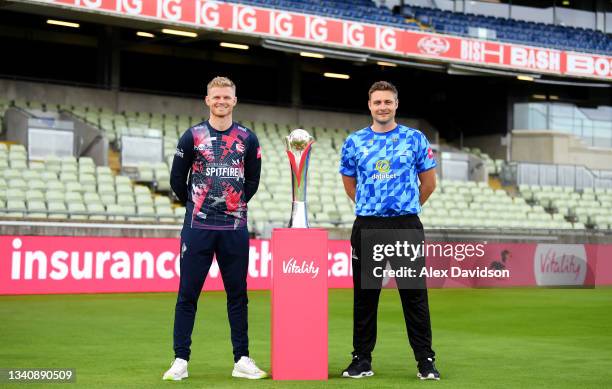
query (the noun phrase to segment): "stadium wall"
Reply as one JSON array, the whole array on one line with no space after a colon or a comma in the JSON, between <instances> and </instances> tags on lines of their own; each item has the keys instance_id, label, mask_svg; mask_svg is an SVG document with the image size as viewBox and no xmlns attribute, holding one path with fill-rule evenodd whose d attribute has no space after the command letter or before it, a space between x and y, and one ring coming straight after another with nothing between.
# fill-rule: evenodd
<instances>
[{"instance_id":1,"label":"stadium wall","mask_svg":"<svg viewBox=\"0 0 612 389\"><path fill-rule=\"evenodd\" d=\"M609 170L612 166L612 150L587 146L574 135L562 132L555 131L513 130L511 138L511 160L513 161L586 166L587 168Z\"/></svg>"},{"instance_id":2,"label":"stadium wall","mask_svg":"<svg viewBox=\"0 0 612 389\"><path fill-rule=\"evenodd\" d=\"M494 134L492 135L485 135L479 136L467 137L463 139L463 146L472 148L476 147L487 153L491 158L496 159L506 159L507 155L507 146L502 145L502 134Z\"/></svg>"}]
</instances>

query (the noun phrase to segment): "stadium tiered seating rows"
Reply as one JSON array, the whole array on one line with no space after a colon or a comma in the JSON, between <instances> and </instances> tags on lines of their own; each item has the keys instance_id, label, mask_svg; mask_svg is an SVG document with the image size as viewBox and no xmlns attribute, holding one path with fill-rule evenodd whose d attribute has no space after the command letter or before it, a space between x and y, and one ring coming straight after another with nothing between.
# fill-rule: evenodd
<instances>
[{"instance_id":1,"label":"stadium tiered seating rows","mask_svg":"<svg viewBox=\"0 0 612 389\"><path fill-rule=\"evenodd\" d=\"M90 158L49 159L44 162L29 161L24 146L0 144L0 204L4 209L4 216L34 218L143 222L161 221L179 223L184 215L184 208L175 206L168 197L152 193L148 186L137 185L126 176L114 175L109 167L95 166ZM434 228L502 228L583 229L587 227L612 230L612 189L575 191L571 188L522 186L514 197L502 189L494 190L485 183L443 180L422 211L424 225ZM310 225L318 227L350 227L354 218L354 206L345 193L338 171L339 150L350 131L343 129L332 129L320 127L305 127L315 138L308 174L308 204ZM283 139L293 128L304 128L300 125L243 121L257 134L263 151L260 189L249 204L249 227L258 233L270 226L282 226L287 223L291 209L291 177ZM136 112L119 114L95 107L63 107L102 129L120 148L119 134L147 135L157 131L156 136L163 134L166 162L140 167L136 180L145 182L157 180L169 181L169 171L179 135L192 125L206 118ZM498 172L504 161L494 161L476 148L465 150L478 155L490 165L490 172ZM45 105L35 102L15 102L29 109L47 109Z\"/></svg>"},{"instance_id":2,"label":"stadium tiered seating rows","mask_svg":"<svg viewBox=\"0 0 612 389\"><path fill-rule=\"evenodd\" d=\"M523 197L534 204L538 204L551 212L553 216L559 219L564 218L574 220L578 223L599 229L612 229L612 188L586 188L581 191L576 191L570 187L529 185L520 185L519 189Z\"/></svg>"},{"instance_id":3,"label":"stadium tiered seating rows","mask_svg":"<svg viewBox=\"0 0 612 389\"><path fill-rule=\"evenodd\" d=\"M463 147L463 151L474 155L482 159L485 164L487 168L487 172L490 174L498 175L501 173L503 165L505 164L505 160L501 159L492 159L488 154L481 151L480 148L475 147L471 148L467 147Z\"/></svg>"},{"instance_id":4,"label":"stadium tiered seating rows","mask_svg":"<svg viewBox=\"0 0 612 389\"><path fill-rule=\"evenodd\" d=\"M321 127L305 128L315 137L316 141L312 148L308 175L307 196L310 225L321 227L332 227L336 225L348 227L354 219L354 206L345 193L338 171L338 158L342 144L348 135L348 130L332 129L326 129ZM277 225L287 223L290 214L292 197L291 188L291 175L284 140L291 130L300 127L296 125L281 125L269 123L251 123L247 122L246 125L253 128L258 137L263 150L262 161L262 178L260 188L249 205L250 214L259 230L268 222Z\"/></svg>"},{"instance_id":5,"label":"stadium tiered seating rows","mask_svg":"<svg viewBox=\"0 0 612 389\"><path fill-rule=\"evenodd\" d=\"M28 161L27 154L24 146L14 144L9 147L4 143L0 143L0 165L2 173L0 180L0 205L4 208L3 216L17 218L90 220L103 221L118 221L151 222L157 221L175 223L184 217L184 208L180 207L172 208L171 199L165 196L153 195L147 186L133 185L129 177L114 175L109 167L95 165L91 158L84 157L77 159L73 157L60 159L51 157L44 161Z\"/></svg>"},{"instance_id":6,"label":"stadium tiered seating rows","mask_svg":"<svg viewBox=\"0 0 612 389\"><path fill-rule=\"evenodd\" d=\"M449 227L462 228L496 228L505 229L509 228L560 229L583 229L586 227L581 223L571 223L563 218L556 217L546 212L542 205L529 205L523 197L512 197L503 189L492 190L485 182L478 183L471 181L440 181L438 190L434 192L424 207L421 217L424 224L436 228L445 228Z\"/></svg>"},{"instance_id":7,"label":"stadium tiered seating rows","mask_svg":"<svg viewBox=\"0 0 612 389\"><path fill-rule=\"evenodd\" d=\"M68 110L76 116L101 129L117 147L121 147L121 134L136 136L159 136L163 134L164 155L165 161L154 165L139 165L134 178L139 182L154 182L166 184L169 180L169 172L179 136L189 127L207 119L184 115L174 115L144 112L127 112L116 114L107 109L101 109L94 107L75 107L63 106L59 109ZM291 209L291 178L285 150L284 139L292 129L304 127L296 124L283 124L243 121L244 125L252 129L257 134L264 153L261 184L259 191L249 205L251 209L249 223L260 231L268 224L283 225L288 221ZM313 149L308 188L310 217L311 225L320 227L347 226L352 222L354 211L353 205L344 192L337 170L337 159L329 159L329 155L339 155L341 147L349 132L343 129L328 129L320 127L307 128L317 141Z\"/></svg>"},{"instance_id":8,"label":"stadium tiered seating rows","mask_svg":"<svg viewBox=\"0 0 612 389\"><path fill-rule=\"evenodd\" d=\"M410 6L405 8L422 23L429 25L437 32L459 35L468 35L468 27L476 27L485 28L496 31L497 39L503 41L524 43L535 46L549 47L564 50L570 50L599 53L609 55L612 51L612 40L609 36L602 32L589 29L569 27L516 20L497 17L468 14L424 7Z\"/></svg>"}]
</instances>

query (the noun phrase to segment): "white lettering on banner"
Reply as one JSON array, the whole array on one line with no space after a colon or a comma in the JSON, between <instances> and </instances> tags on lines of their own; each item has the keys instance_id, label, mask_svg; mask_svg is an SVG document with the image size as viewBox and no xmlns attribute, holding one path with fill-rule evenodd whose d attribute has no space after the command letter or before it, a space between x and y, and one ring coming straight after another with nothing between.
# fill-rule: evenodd
<instances>
[{"instance_id":1,"label":"white lettering on banner","mask_svg":"<svg viewBox=\"0 0 612 389\"><path fill-rule=\"evenodd\" d=\"M52 254L51 259L51 266L53 270L49 274L50 278L54 280L61 280L66 278L68 274L68 267L65 262L68 257L68 253L64 251L57 251Z\"/></svg>"},{"instance_id":2,"label":"white lettering on banner","mask_svg":"<svg viewBox=\"0 0 612 389\"><path fill-rule=\"evenodd\" d=\"M101 253L97 253L96 258L96 265L95 278L98 279L103 279L104 277L104 266L105 262L109 261L111 256L110 252L103 252ZM123 254L123 252L119 252L119 253Z\"/></svg>"},{"instance_id":3,"label":"white lettering on banner","mask_svg":"<svg viewBox=\"0 0 612 389\"><path fill-rule=\"evenodd\" d=\"M196 6L196 24L202 24L208 27L218 27L220 22L219 4L214 1L208 1L198 0Z\"/></svg>"},{"instance_id":4,"label":"white lettering on banner","mask_svg":"<svg viewBox=\"0 0 612 389\"><path fill-rule=\"evenodd\" d=\"M596 75L604 77L608 77L612 76L612 59L600 58L602 57L596 58L589 56L567 53L567 72L577 74L592 76L592 75Z\"/></svg>"},{"instance_id":5,"label":"white lettering on banner","mask_svg":"<svg viewBox=\"0 0 612 389\"><path fill-rule=\"evenodd\" d=\"M134 278L138 279L142 278L142 271L143 263L146 263L146 279L153 279L153 274L154 260L153 255L149 252L135 252L134 255Z\"/></svg>"},{"instance_id":6,"label":"white lettering on banner","mask_svg":"<svg viewBox=\"0 0 612 389\"><path fill-rule=\"evenodd\" d=\"M83 265L81 269L79 267L79 252L71 252L71 270L72 276L75 280L88 279L93 279L93 253L87 252L84 254ZM110 255L110 252L100 252L96 254L100 258Z\"/></svg>"},{"instance_id":7,"label":"white lettering on banner","mask_svg":"<svg viewBox=\"0 0 612 389\"><path fill-rule=\"evenodd\" d=\"M254 32L257 27L257 23L256 12L253 8L249 7L240 8L238 7L233 7L233 30L241 30L247 32Z\"/></svg>"},{"instance_id":8,"label":"white lettering on banner","mask_svg":"<svg viewBox=\"0 0 612 389\"><path fill-rule=\"evenodd\" d=\"M343 41L345 45L355 46L359 47L363 46L365 42L364 29L363 25L356 23L349 23L345 22L343 25Z\"/></svg>"},{"instance_id":9,"label":"white lettering on banner","mask_svg":"<svg viewBox=\"0 0 612 389\"><path fill-rule=\"evenodd\" d=\"M255 278L259 277L259 273L257 268L257 264L260 258L260 256L257 250L254 246L250 246L249 249L249 255L248 274L250 277Z\"/></svg>"},{"instance_id":10,"label":"white lettering on banner","mask_svg":"<svg viewBox=\"0 0 612 389\"><path fill-rule=\"evenodd\" d=\"M328 254L328 261L333 261L331 265L328 269L328 277L332 276L335 277L344 277L352 275L352 268L351 263L349 259L349 255L344 252L336 252L333 256L331 251Z\"/></svg>"},{"instance_id":11,"label":"white lettering on banner","mask_svg":"<svg viewBox=\"0 0 612 389\"><path fill-rule=\"evenodd\" d=\"M397 39L395 30L388 28L381 28L377 27L376 30L376 48L387 51L395 51L397 48Z\"/></svg>"},{"instance_id":12,"label":"white lettering on banner","mask_svg":"<svg viewBox=\"0 0 612 389\"><path fill-rule=\"evenodd\" d=\"M211 265L208 275L208 277L215 278L217 278L219 275L220 271L218 263L215 256Z\"/></svg>"},{"instance_id":13,"label":"white lettering on banner","mask_svg":"<svg viewBox=\"0 0 612 389\"><path fill-rule=\"evenodd\" d=\"M157 0L157 18L166 18L170 20L177 21L181 20L182 16L182 12L181 1L183 0Z\"/></svg>"},{"instance_id":14,"label":"white lettering on banner","mask_svg":"<svg viewBox=\"0 0 612 389\"><path fill-rule=\"evenodd\" d=\"M274 12L274 11L270 13L270 29L271 33L279 35L285 37L291 37L293 34L293 26L292 15L288 13L284 12Z\"/></svg>"},{"instance_id":15,"label":"white lettering on banner","mask_svg":"<svg viewBox=\"0 0 612 389\"><path fill-rule=\"evenodd\" d=\"M76 280L87 280L93 278L95 269L95 279L103 279L109 277L113 279L140 279L144 277L151 280L157 276L163 279L170 279L180 275L180 256L170 251L161 252L156 258L151 252L145 251L130 253L123 251L112 252L108 251L72 251L58 250L47 254L40 250L25 251L22 256L21 248L23 244L21 239L15 238L12 243L13 251L11 258L11 280L44 280L48 278L59 281L68 278ZM217 277L219 270L215 262L211 268L211 275ZM167 263L172 261L176 262L174 268L168 268Z\"/></svg>"},{"instance_id":16,"label":"white lettering on banner","mask_svg":"<svg viewBox=\"0 0 612 389\"><path fill-rule=\"evenodd\" d=\"M311 278L317 278L320 268L319 266L315 266L315 261L307 262L305 259L302 263L298 265L297 261L293 258L291 258L287 261L283 261L282 266L284 274L307 274L311 275Z\"/></svg>"},{"instance_id":17,"label":"white lettering on banner","mask_svg":"<svg viewBox=\"0 0 612 389\"><path fill-rule=\"evenodd\" d=\"M21 238L13 238L11 244L13 250L10 254L10 278L15 281L28 280L51 280L55 281L72 280L78 281L99 280L123 280L158 279L169 280L180 277L180 254L170 251L155 252L143 250L137 250L100 251L79 249L75 250L68 247L56 250L45 250L43 245L25 248ZM264 240L249 246L248 277L263 279L269 278L272 258L269 241ZM341 251L328 251L328 277L339 278L352 276L352 271L349 252ZM320 270L318 266L311 267L309 261L299 265L292 257L293 262L284 264L288 272L309 274L316 276ZM214 258L207 277L215 279L220 277L220 268Z\"/></svg>"},{"instance_id":18,"label":"white lettering on banner","mask_svg":"<svg viewBox=\"0 0 612 389\"><path fill-rule=\"evenodd\" d=\"M510 49L510 64L513 66L517 66L536 70L547 71L553 71L560 72L561 56L559 52L552 52L545 50L539 50L535 49L511 46Z\"/></svg>"},{"instance_id":19,"label":"white lettering on banner","mask_svg":"<svg viewBox=\"0 0 612 389\"><path fill-rule=\"evenodd\" d=\"M143 4L141 0L117 0L116 9L117 11L121 12L125 11L129 14L138 15L142 13Z\"/></svg>"},{"instance_id":20,"label":"white lettering on banner","mask_svg":"<svg viewBox=\"0 0 612 389\"><path fill-rule=\"evenodd\" d=\"M46 279L47 275L47 259L43 251L38 250L33 252L26 252L25 263L25 271L24 279L31 280L33 276L34 261L37 261L38 274L37 277L39 279Z\"/></svg>"},{"instance_id":21,"label":"white lettering on banner","mask_svg":"<svg viewBox=\"0 0 612 389\"><path fill-rule=\"evenodd\" d=\"M264 241L261 243L260 266L260 277L268 277L269 271L270 266L272 258L271 253L269 249L269 241Z\"/></svg>"},{"instance_id":22,"label":"white lettering on banner","mask_svg":"<svg viewBox=\"0 0 612 389\"><path fill-rule=\"evenodd\" d=\"M22 243L21 239L17 238L12 241L13 252L11 258L11 279L16 280L20 278L21 270L21 255L20 251L15 251L21 249Z\"/></svg>"},{"instance_id":23,"label":"white lettering on banner","mask_svg":"<svg viewBox=\"0 0 612 389\"><path fill-rule=\"evenodd\" d=\"M159 256L156 262L156 271L160 278L165 279L171 279L174 277L174 273L166 268L166 262L172 262L175 258L174 253L170 252L162 252Z\"/></svg>"},{"instance_id":24,"label":"white lettering on banner","mask_svg":"<svg viewBox=\"0 0 612 389\"><path fill-rule=\"evenodd\" d=\"M492 49L487 49L488 45L484 42L465 40L461 40L461 59L466 61L490 63L494 63L503 64L504 59L504 47L500 44L498 50ZM495 56L495 60L491 58Z\"/></svg>"},{"instance_id":25,"label":"white lettering on banner","mask_svg":"<svg viewBox=\"0 0 612 389\"><path fill-rule=\"evenodd\" d=\"M307 16L306 21L306 39L313 40L319 42L325 42L328 38L328 34L327 21L323 18Z\"/></svg>"},{"instance_id":26,"label":"white lettering on banner","mask_svg":"<svg viewBox=\"0 0 612 389\"><path fill-rule=\"evenodd\" d=\"M88 8L94 9L99 8L102 4L102 0L76 0L76 5L79 6L83 5Z\"/></svg>"},{"instance_id":27,"label":"white lettering on banner","mask_svg":"<svg viewBox=\"0 0 612 389\"><path fill-rule=\"evenodd\" d=\"M120 251L112 254L112 258L115 262L111 265L110 272L111 278L116 279L129 279L131 272L131 264L129 255L124 251Z\"/></svg>"}]
</instances>

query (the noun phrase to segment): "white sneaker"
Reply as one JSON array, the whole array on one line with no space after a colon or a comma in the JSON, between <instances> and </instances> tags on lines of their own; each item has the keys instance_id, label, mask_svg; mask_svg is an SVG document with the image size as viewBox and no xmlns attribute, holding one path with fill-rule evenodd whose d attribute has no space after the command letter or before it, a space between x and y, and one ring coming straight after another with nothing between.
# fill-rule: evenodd
<instances>
[{"instance_id":1,"label":"white sneaker","mask_svg":"<svg viewBox=\"0 0 612 389\"><path fill-rule=\"evenodd\" d=\"M252 379L261 379L267 377L267 373L263 371L257 367L254 360L246 356L242 356L240 360L234 364L234 368L232 372L232 376L234 377Z\"/></svg>"},{"instance_id":2,"label":"white sneaker","mask_svg":"<svg viewBox=\"0 0 612 389\"><path fill-rule=\"evenodd\" d=\"M173 362L169 370L165 372L162 379L165 380L172 380L176 381L181 380L188 377L188 370L187 372L188 361L180 358L176 358Z\"/></svg>"}]
</instances>

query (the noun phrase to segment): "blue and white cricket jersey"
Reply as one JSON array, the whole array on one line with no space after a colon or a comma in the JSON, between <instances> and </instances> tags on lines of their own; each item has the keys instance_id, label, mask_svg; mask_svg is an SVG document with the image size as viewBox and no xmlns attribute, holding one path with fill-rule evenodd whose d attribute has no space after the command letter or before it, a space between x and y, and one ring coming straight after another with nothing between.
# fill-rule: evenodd
<instances>
[{"instance_id":1,"label":"blue and white cricket jersey","mask_svg":"<svg viewBox=\"0 0 612 389\"><path fill-rule=\"evenodd\" d=\"M346 140L342 149L339 173L343 175L356 178L356 216L396 216L410 214L418 214L421 209L419 199L418 174L437 166L429 143L424 134L418 130L404 126L398 125L394 130L384 133L376 133L369 127L362 129L351 134Z\"/></svg>"}]
</instances>

